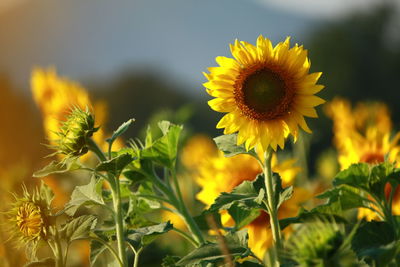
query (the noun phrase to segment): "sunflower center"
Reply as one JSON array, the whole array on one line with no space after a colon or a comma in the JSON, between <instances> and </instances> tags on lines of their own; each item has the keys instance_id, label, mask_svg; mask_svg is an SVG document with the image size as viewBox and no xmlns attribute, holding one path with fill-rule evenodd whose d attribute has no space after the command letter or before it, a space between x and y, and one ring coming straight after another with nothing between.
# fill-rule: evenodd
<instances>
[{"instance_id":1,"label":"sunflower center","mask_svg":"<svg viewBox=\"0 0 400 267\"><path fill-rule=\"evenodd\" d=\"M363 155L360 161L363 162L371 164L376 164L384 162L384 155L383 155L380 153L370 153Z\"/></svg>"},{"instance_id":2,"label":"sunflower center","mask_svg":"<svg viewBox=\"0 0 400 267\"><path fill-rule=\"evenodd\" d=\"M294 95L288 80L285 76L269 67L264 65L256 65L252 67L244 69L235 82L235 89L234 93L236 102L243 113L250 118L258 120L269 120L277 118L284 115L288 112L290 106Z\"/></svg>"},{"instance_id":3,"label":"sunflower center","mask_svg":"<svg viewBox=\"0 0 400 267\"><path fill-rule=\"evenodd\" d=\"M24 236L33 238L38 237L42 229L43 224L43 220L41 214L40 207L39 207L32 203L28 202L29 203L23 203L19 208L17 216L17 225Z\"/></svg>"}]
</instances>

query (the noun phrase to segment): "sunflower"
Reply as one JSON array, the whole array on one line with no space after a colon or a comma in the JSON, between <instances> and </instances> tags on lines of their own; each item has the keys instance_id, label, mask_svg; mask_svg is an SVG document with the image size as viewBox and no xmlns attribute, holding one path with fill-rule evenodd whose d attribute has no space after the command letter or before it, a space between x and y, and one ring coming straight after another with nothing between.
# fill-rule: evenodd
<instances>
[{"instance_id":1,"label":"sunflower","mask_svg":"<svg viewBox=\"0 0 400 267\"><path fill-rule=\"evenodd\" d=\"M305 121L304 116L317 118L315 107L326 101L314 95L325 87L316 83L321 75L321 72L309 74L310 62L307 56L307 51L301 46L296 45L290 49L289 38L273 47L270 40L259 35L256 46L246 42L236 40L234 44L229 46L234 59L225 57L217 57L216 61L220 66L207 69L211 72L205 75L209 81L204 84L208 93L216 98L208 102L213 110L226 113L217 125L217 128L224 128L224 134L238 133L238 145L245 143L247 150L256 146L265 151L270 145L275 151L279 145L283 149L285 139L290 134L297 140L299 126L307 132L312 133Z\"/></svg>"},{"instance_id":2,"label":"sunflower","mask_svg":"<svg viewBox=\"0 0 400 267\"><path fill-rule=\"evenodd\" d=\"M23 187L23 196L19 197L15 196L15 201L12 208L6 214L8 218L8 227L10 228L11 238L16 240L19 246L32 243L36 243L42 240L46 240L49 229L49 225L48 220L50 212L50 205L47 200L42 198L38 190L31 194L27 191L26 187Z\"/></svg>"},{"instance_id":3,"label":"sunflower","mask_svg":"<svg viewBox=\"0 0 400 267\"><path fill-rule=\"evenodd\" d=\"M348 100L337 98L326 105L325 113L333 119L334 135L334 141L339 154L338 159L342 170L346 169L352 164L362 162L372 164L376 164L384 162L385 158L390 162L395 163L399 168L400 152L400 146L399 142L400 136L400 132L391 138L392 127L392 123L388 109L385 104L376 102L370 103L359 103L353 110ZM358 217L369 220L378 219L376 213L369 209L365 208L360 208L358 212ZM394 196L392 209L394 215L400 215L400 193L397 188ZM385 189L386 195L389 196L392 187L388 184Z\"/></svg>"},{"instance_id":4,"label":"sunflower","mask_svg":"<svg viewBox=\"0 0 400 267\"><path fill-rule=\"evenodd\" d=\"M244 181L249 180L254 180L258 174L263 171L257 162L252 156L241 154L227 159L221 153L210 157L201 164L198 171L198 175L195 180L201 186L201 191L197 194L197 198L209 207L222 192L229 192L235 187ZM246 227L249 232L249 246L256 255L262 258L267 250L272 244L272 232L268 229L269 221L269 215L263 212ZM293 197L282 204L279 209L278 218L291 217L297 215L300 205L311 197L311 193L302 188L295 188ZM283 186L293 185L296 174L301 170L294 166L294 160L290 160L278 163L275 154L272 161L273 170L281 175ZM222 213L222 221L225 226L233 226L233 219L226 213ZM286 233L291 230L289 228Z\"/></svg>"},{"instance_id":5,"label":"sunflower","mask_svg":"<svg viewBox=\"0 0 400 267\"><path fill-rule=\"evenodd\" d=\"M333 119L334 135L334 142L339 154L339 161L341 169L345 169L354 163L364 162L374 164L383 162L386 156L390 162L399 162L400 144L399 146L400 132L393 137L391 135L392 127L392 123L387 106L382 103L360 103L353 109L348 101L340 98L336 98L326 106L325 112Z\"/></svg>"}]
</instances>

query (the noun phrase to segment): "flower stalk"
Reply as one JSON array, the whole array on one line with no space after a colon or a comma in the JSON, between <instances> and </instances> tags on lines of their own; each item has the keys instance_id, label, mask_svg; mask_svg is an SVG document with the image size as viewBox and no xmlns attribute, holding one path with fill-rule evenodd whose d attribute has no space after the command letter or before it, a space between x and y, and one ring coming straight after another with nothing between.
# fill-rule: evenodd
<instances>
[{"instance_id":1,"label":"flower stalk","mask_svg":"<svg viewBox=\"0 0 400 267\"><path fill-rule=\"evenodd\" d=\"M278 217L278 209L276 201L276 193L273 188L273 180L271 163L272 155L272 151L270 147L264 154L265 158L263 164L263 169L267 198L267 205L269 213L271 230L274 242L273 251L276 257L276 263L279 267L279 252L282 248L281 234Z\"/></svg>"},{"instance_id":2,"label":"flower stalk","mask_svg":"<svg viewBox=\"0 0 400 267\"><path fill-rule=\"evenodd\" d=\"M125 244L124 235L124 228L122 210L121 202L120 185L118 177L116 177L110 174L107 174L108 180L109 181L112 195L113 205L114 210L115 214L114 217L116 229L116 234L118 249L118 255L122 263L122 267L127 267L127 259L125 247L124 242ZM103 162L107 160L104 154L95 142L89 137L88 142L89 151L90 150L95 153L99 160Z\"/></svg>"}]
</instances>

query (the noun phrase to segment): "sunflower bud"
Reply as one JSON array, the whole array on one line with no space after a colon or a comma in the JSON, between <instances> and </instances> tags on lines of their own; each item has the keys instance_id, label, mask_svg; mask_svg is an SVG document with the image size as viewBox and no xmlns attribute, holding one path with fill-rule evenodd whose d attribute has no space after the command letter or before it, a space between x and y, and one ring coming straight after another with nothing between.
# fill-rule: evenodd
<instances>
[{"instance_id":1,"label":"sunflower bud","mask_svg":"<svg viewBox=\"0 0 400 267\"><path fill-rule=\"evenodd\" d=\"M84 111L79 108L73 108L66 121L62 125L60 131L58 133L59 139L57 140L57 144L56 148L60 154L64 154L68 156L80 156L88 152L88 139L99 129L94 127L94 118L88 110Z\"/></svg>"}]
</instances>

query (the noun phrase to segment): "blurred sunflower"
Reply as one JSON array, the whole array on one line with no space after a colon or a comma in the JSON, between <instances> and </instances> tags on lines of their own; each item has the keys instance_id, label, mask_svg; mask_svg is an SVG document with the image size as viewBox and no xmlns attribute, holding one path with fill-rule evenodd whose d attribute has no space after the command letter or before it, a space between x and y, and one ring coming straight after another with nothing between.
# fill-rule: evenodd
<instances>
[{"instance_id":1,"label":"blurred sunflower","mask_svg":"<svg viewBox=\"0 0 400 267\"><path fill-rule=\"evenodd\" d=\"M297 44L290 49L289 38L273 47L270 40L259 35L256 46L246 42L236 40L234 44L230 45L231 53L235 59L223 57L215 58L220 67L213 67L208 69L210 73L205 75L208 80L204 85L207 89L208 94L216 98L208 102L211 108L216 111L227 113L217 124L217 128L225 128L223 133L228 134L238 132L238 145L245 143L246 149L250 149L256 146L262 150L266 150L270 145L275 151L279 145L283 149L285 139L290 133L296 141L298 133L298 126L310 133L311 132L303 117L317 117L315 107L326 101L314 95L325 87L316 84L321 74L320 72L309 74L310 62L307 56L307 50Z\"/></svg>"},{"instance_id":2,"label":"blurred sunflower","mask_svg":"<svg viewBox=\"0 0 400 267\"><path fill-rule=\"evenodd\" d=\"M229 158L224 157L221 153L206 159L199 168L199 172L196 181L201 186L201 191L197 194L197 198L207 206L211 205L221 192L229 192L235 187L244 181L249 180L254 180L258 174L262 172L262 169L254 158L248 155L239 155ZM272 232L268 229L269 221L269 215L263 212L246 227L249 232L249 246L256 255L262 258L267 250L272 245ZM292 198L282 204L279 209L278 216L280 218L291 217L297 215L300 205L311 197L311 193L307 190L297 187L294 191ZM288 160L278 164L275 154L272 160L273 171L279 173L282 179L283 186L293 185L296 174L301 170L294 166L294 160ZM226 213L222 213L222 219L224 226L234 226L233 219ZM289 234L290 229L284 231Z\"/></svg>"},{"instance_id":3,"label":"blurred sunflower","mask_svg":"<svg viewBox=\"0 0 400 267\"><path fill-rule=\"evenodd\" d=\"M389 162L396 163L399 167L400 153L400 146L399 142L400 136L400 132L391 138L392 124L388 108L385 104L376 102L372 103L360 103L353 109L346 99L336 98L325 106L325 111L329 117L333 120L334 140L338 153L338 159L342 170L348 168L351 164L362 162L373 164L384 162L386 158ZM378 219L377 214L369 209L364 208L360 208L358 214L358 218L366 218L367 220ZM393 201L393 214L400 215L400 193L397 188ZM386 194L388 197L392 188L388 184L385 189Z\"/></svg>"},{"instance_id":4,"label":"blurred sunflower","mask_svg":"<svg viewBox=\"0 0 400 267\"><path fill-rule=\"evenodd\" d=\"M399 162L400 144L399 146L400 132L391 138L392 123L387 106L382 103L360 103L352 110L350 103L346 100L337 98L326 105L326 113L333 120L334 134L334 142L339 154L338 156L341 169L345 169L354 163L364 162L373 164L383 162L386 156L390 162Z\"/></svg>"}]
</instances>

